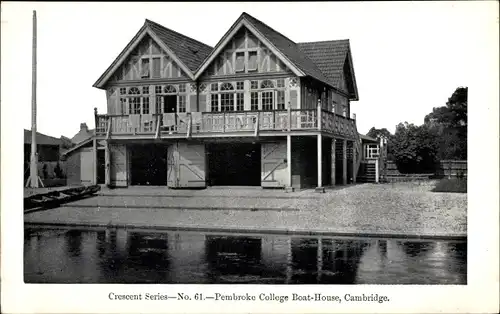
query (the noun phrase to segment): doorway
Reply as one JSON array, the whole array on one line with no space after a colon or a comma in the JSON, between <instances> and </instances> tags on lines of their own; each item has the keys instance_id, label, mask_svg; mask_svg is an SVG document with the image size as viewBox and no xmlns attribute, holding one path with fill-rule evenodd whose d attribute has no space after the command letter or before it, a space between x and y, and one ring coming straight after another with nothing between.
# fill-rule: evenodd
<instances>
[{"instance_id":1,"label":"doorway","mask_svg":"<svg viewBox=\"0 0 500 314\"><path fill-rule=\"evenodd\" d=\"M130 145L131 171L131 185L143 185L162 186L167 185L167 145L145 144Z\"/></svg>"},{"instance_id":2,"label":"doorway","mask_svg":"<svg viewBox=\"0 0 500 314\"><path fill-rule=\"evenodd\" d=\"M105 184L105 150L103 149L97 149L97 184Z\"/></svg>"},{"instance_id":3,"label":"doorway","mask_svg":"<svg viewBox=\"0 0 500 314\"><path fill-rule=\"evenodd\" d=\"M207 145L208 157L208 184L212 186L261 186L261 145L250 143L225 143L223 144L211 144Z\"/></svg>"},{"instance_id":4,"label":"doorway","mask_svg":"<svg viewBox=\"0 0 500 314\"><path fill-rule=\"evenodd\" d=\"M166 95L168 96L164 96L164 102L165 106L164 111L166 113L176 113L177 111L177 95Z\"/></svg>"}]
</instances>

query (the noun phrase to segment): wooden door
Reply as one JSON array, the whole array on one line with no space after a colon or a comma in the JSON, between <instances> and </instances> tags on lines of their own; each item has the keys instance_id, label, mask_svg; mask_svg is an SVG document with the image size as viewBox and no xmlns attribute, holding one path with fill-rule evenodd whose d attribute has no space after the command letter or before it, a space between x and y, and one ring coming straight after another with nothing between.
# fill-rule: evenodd
<instances>
[{"instance_id":1,"label":"wooden door","mask_svg":"<svg viewBox=\"0 0 500 314\"><path fill-rule=\"evenodd\" d=\"M170 146L168 150L167 173L167 182L169 187L206 187L206 168L205 145L201 144L182 143L182 142Z\"/></svg>"},{"instance_id":2,"label":"wooden door","mask_svg":"<svg viewBox=\"0 0 500 314\"><path fill-rule=\"evenodd\" d=\"M81 164L80 169L80 180L82 185L91 185L93 184L94 174L94 160L93 151L82 150L80 153L81 158L80 159Z\"/></svg>"},{"instance_id":3,"label":"wooden door","mask_svg":"<svg viewBox=\"0 0 500 314\"><path fill-rule=\"evenodd\" d=\"M127 149L125 145L121 144L113 144L109 146L110 152L110 161L111 181L111 185L116 186L128 186L128 158Z\"/></svg>"},{"instance_id":4,"label":"wooden door","mask_svg":"<svg viewBox=\"0 0 500 314\"><path fill-rule=\"evenodd\" d=\"M167 151L167 186L173 188L177 187L177 171L178 169L176 161L177 149L177 143L172 145L168 146Z\"/></svg>"},{"instance_id":5,"label":"wooden door","mask_svg":"<svg viewBox=\"0 0 500 314\"><path fill-rule=\"evenodd\" d=\"M280 141L282 142L270 143L262 143L261 154L261 183L262 187L286 187L289 183L287 168L289 164L286 159L287 152L286 145L286 141Z\"/></svg>"},{"instance_id":6,"label":"wooden door","mask_svg":"<svg viewBox=\"0 0 500 314\"><path fill-rule=\"evenodd\" d=\"M179 169L179 187L206 187L206 182L205 175L206 171L205 144L178 143Z\"/></svg>"}]
</instances>

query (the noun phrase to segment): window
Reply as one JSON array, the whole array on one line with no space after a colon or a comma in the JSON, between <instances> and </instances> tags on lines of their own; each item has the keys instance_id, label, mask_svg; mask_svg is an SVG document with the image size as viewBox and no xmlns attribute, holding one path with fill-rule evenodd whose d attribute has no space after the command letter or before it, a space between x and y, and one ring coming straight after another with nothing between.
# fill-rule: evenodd
<instances>
[{"instance_id":1,"label":"window","mask_svg":"<svg viewBox=\"0 0 500 314\"><path fill-rule=\"evenodd\" d=\"M236 85L236 89L239 90L243 90L244 88L244 82L237 82Z\"/></svg>"},{"instance_id":2,"label":"window","mask_svg":"<svg viewBox=\"0 0 500 314\"><path fill-rule=\"evenodd\" d=\"M277 93L277 110L284 110L285 108L285 91L281 90L278 90Z\"/></svg>"},{"instance_id":3,"label":"window","mask_svg":"<svg viewBox=\"0 0 500 314\"><path fill-rule=\"evenodd\" d=\"M140 114L140 107L141 97L132 97L130 98L129 99L129 113L132 114Z\"/></svg>"},{"instance_id":4,"label":"window","mask_svg":"<svg viewBox=\"0 0 500 314\"><path fill-rule=\"evenodd\" d=\"M233 83L223 83L221 86L221 91L225 91L234 90L234 88L232 84Z\"/></svg>"},{"instance_id":5,"label":"window","mask_svg":"<svg viewBox=\"0 0 500 314\"><path fill-rule=\"evenodd\" d=\"M120 95L125 95L126 93L126 88L120 88Z\"/></svg>"},{"instance_id":6,"label":"window","mask_svg":"<svg viewBox=\"0 0 500 314\"><path fill-rule=\"evenodd\" d=\"M179 93L185 93L186 91L186 85L184 84L180 84L179 87Z\"/></svg>"},{"instance_id":7,"label":"window","mask_svg":"<svg viewBox=\"0 0 500 314\"><path fill-rule=\"evenodd\" d=\"M164 92L167 93L175 93L177 92L174 86L170 85L166 85L168 86L165 86Z\"/></svg>"},{"instance_id":8,"label":"window","mask_svg":"<svg viewBox=\"0 0 500 314\"><path fill-rule=\"evenodd\" d=\"M156 113L164 113L164 97L162 96L156 96L155 99L156 100L155 102L156 106L155 104Z\"/></svg>"},{"instance_id":9,"label":"window","mask_svg":"<svg viewBox=\"0 0 500 314\"><path fill-rule=\"evenodd\" d=\"M212 83L211 86L211 91L218 91L218 84L216 83Z\"/></svg>"},{"instance_id":10,"label":"window","mask_svg":"<svg viewBox=\"0 0 500 314\"><path fill-rule=\"evenodd\" d=\"M150 76L150 67L149 58L143 58L145 59L141 59L141 78L149 78Z\"/></svg>"},{"instance_id":11,"label":"window","mask_svg":"<svg viewBox=\"0 0 500 314\"><path fill-rule=\"evenodd\" d=\"M157 85L156 87L155 85L155 93L157 94L161 94L162 92L162 86Z\"/></svg>"},{"instance_id":12,"label":"window","mask_svg":"<svg viewBox=\"0 0 500 314\"><path fill-rule=\"evenodd\" d=\"M132 95L136 95L140 94L140 92L139 88L135 87L131 87L129 90L128 94Z\"/></svg>"},{"instance_id":13,"label":"window","mask_svg":"<svg viewBox=\"0 0 500 314\"><path fill-rule=\"evenodd\" d=\"M256 71L257 69L257 51L249 51L248 54L248 71Z\"/></svg>"},{"instance_id":14,"label":"window","mask_svg":"<svg viewBox=\"0 0 500 314\"><path fill-rule=\"evenodd\" d=\"M245 69L245 56L244 52L237 52L236 55L236 60L235 71L238 72L243 72Z\"/></svg>"},{"instance_id":15,"label":"window","mask_svg":"<svg viewBox=\"0 0 500 314\"><path fill-rule=\"evenodd\" d=\"M149 86L143 86L142 89L142 94L149 94Z\"/></svg>"},{"instance_id":16,"label":"window","mask_svg":"<svg viewBox=\"0 0 500 314\"><path fill-rule=\"evenodd\" d=\"M211 111L213 112L217 112L219 111L219 107L218 94L211 94Z\"/></svg>"},{"instance_id":17,"label":"window","mask_svg":"<svg viewBox=\"0 0 500 314\"><path fill-rule=\"evenodd\" d=\"M258 81L251 81L251 89L258 89Z\"/></svg>"},{"instance_id":18,"label":"window","mask_svg":"<svg viewBox=\"0 0 500 314\"><path fill-rule=\"evenodd\" d=\"M120 98L120 114L127 114L127 99L125 98Z\"/></svg>"},{"instance_id":19,"label":"window","mask_svg":"<svg viewBox=\"0 0 500 314\"><path fill-rule=\"evenodd\" d=\"M234 94L230 93L222 93L221 96L221 111L233 111L234 109Z\"/></svg>"},{"instance_id":20,"label":"window","mask_svg":"<svg viewBox=\"0 0 500 314\"><path fill-rule=\"evenodd\" d=\"M274 88L274 85L272 81L270 80L264 80L263 82L262 80L261 87L262 88Z\"/></svg>"},{"instance_id":21,"label":"window","mask_svg":"<svg viewBox=\"0 0 500 314\"><path fill-rule=\"evenodd\" d=\"M262 92L262 110L273 110L273 92L271 91L265 91L267 92Z\"/></svg>"},{"instance_id":22,"label":"window","mask_svg":"<svg viewBox=\"0 0 500 314\"><path fill-rule=\"evenodd\" d=\"M179 99L178 110L180 112L186 112L186 96L182 95L177 98Z\"/></svg>"},{"instance_id":23,"label":"window","mask_svg":"<svg viewBox=\"0 0 500 314\"><path fill-rule=\"evenodd\" d=\"M149 114L149 97L142 97L142 113L145 114Z\"/></svg>"},{"instance_id":24,"label":"window","mask_svg":"<svg viewBox=\"0 0 500 314\"><path fill-rule=\"evenodd\" d=\"M244 94L242 93L237 93L236 96L237 96L236 101L236 111L243 111L244 109Z\"/></svg>"},{"instance_id":25,"label":"window","mask_svg":"<svg viewBox=\"0 0 500 314\"><path fill-rule=\"evenodd\" d=\"M251 110L257 110L259 109L258 102L258 92L251 92Z\"/></svg>"},{"instance_id":26,"label":"window","mask_svg":"<svg viewBox=\"0 0 500 314\"><path fill-rule=\"evenodd\" d=\"M284 83L284 79L278 79L277 82L277 87L280 88L284 88L285 84Z\"/></svg>"},{"instance_id":27,"label":"window","mask_svg":"<svg viewBox=\"0 0 500 314\"><path fill-rule=\"evenodd\" d=\"M153 58L152 61L152 77L155 78L160 78L161 76L161 63L160 58Z\"/></svg>"}]
</instances>

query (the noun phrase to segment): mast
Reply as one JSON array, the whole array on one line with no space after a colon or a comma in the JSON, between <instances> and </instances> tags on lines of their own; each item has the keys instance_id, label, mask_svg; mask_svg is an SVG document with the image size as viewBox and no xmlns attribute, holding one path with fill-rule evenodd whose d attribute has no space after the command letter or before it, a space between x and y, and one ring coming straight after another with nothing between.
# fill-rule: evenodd
<instances>
[{"instance_id":1,"label":"mast","mask_svg":"<svg viewBox=\"0 0 500 314\"><path fill-rule=\"evenodd\" d=\"M37 153L36 132L36 101L37 61L37 23L36 12L34 9L33 14L33 32L32 55L32 129L31 154L30 175L29 184L31 188L35 188L39 187L38 182L39 179L38 174L38 157Z\"/></svg>"}]
</instances>

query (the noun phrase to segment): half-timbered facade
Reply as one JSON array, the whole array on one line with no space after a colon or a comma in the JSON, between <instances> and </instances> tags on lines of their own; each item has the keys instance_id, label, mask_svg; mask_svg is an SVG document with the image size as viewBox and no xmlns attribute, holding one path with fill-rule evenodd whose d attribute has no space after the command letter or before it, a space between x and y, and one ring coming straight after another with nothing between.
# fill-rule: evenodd
<instances>
[{"instance_id":1,"label":"half-timbered facade","mask_svg":"<svg viewBox=\"0 0 500 314\"><path fill-rule=\"evenodd\" d=\"M212 185L247 185L290 188L317 187L354 182L363 155L362 142L357 132L355 118L351 117L350 102L359 100L350 49L349 40L296 43L248 14L243 13L214 48L148 20L118 57L93 85L106 91L107 114L95 113L96 133L93 142L96 156L101 152L106 158L95 158L98 170L97 161L104 159L106 169L103 183L114 186L147 185L164 185L170 187L204 187Z\"/></svg>"}]
</instances>

